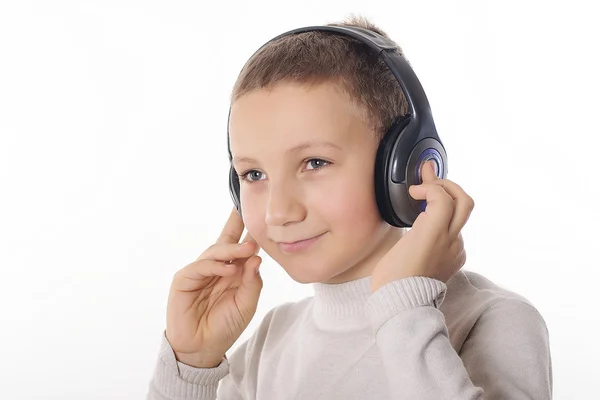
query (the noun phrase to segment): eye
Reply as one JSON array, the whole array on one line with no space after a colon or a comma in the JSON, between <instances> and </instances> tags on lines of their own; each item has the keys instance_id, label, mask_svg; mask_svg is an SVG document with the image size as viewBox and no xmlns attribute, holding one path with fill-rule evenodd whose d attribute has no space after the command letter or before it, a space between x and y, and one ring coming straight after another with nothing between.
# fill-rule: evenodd
<instances>
[{"instance_id":1,"label":"eye","mask_svg":"<svg viewBox=\"0 0 600 400\"><path fill-rule=\"evenodd\" d=\"M312 164L315 167L311 169L319 169L325 166L329 165L329 162L321 159L314 158L308 160L307 164L310 165Z\"/></svg>"},{"instance_id":2,"label":"eye","mask_svg":"<svg viewBox=\"0 0 600 400\"><path fill-rule=\"evenodd\" d=\"M238 174L239 179L247 181L252 182L260 180L262 172L261 172L257 170L249 170L239 175Z\"/></svg>"},{"instance_id":3,"label":"eye","mask_svg":"<svg viewBox=\"0 0 600 400\"><path fill-rule=\"evenodd\" d=\"M249 183L253 183L264 179L265 174L260 171L256 170L249 170L241 174L238 174L238 178L242 181L245 181ZM331 164L330 162L322 159L314 158L306 161L305 163L313 168L305 168L310 171L318 170L322 168Z\"/></svg>"}]
</instances>

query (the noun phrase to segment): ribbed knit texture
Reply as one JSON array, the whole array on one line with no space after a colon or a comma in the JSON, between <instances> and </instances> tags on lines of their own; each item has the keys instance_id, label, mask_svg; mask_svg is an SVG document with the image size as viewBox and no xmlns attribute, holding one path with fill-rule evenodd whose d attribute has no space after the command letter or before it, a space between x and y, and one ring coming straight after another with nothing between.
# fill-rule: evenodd
<instances>
[{"instance_id":1,"label":"ribbed knit texture","mask_svg":"<svg viewBox=\"0 0 600 400\"><path fill-rule=\"evenodd\" d=\"M446 283L427 277L410 277L391 282L370 294L370 277L340 284L313 284L315 295L295 303L286 303L269 311L251 337L232 352L219 366L209 369L197 369L177 362L163 331L160 353L148 392L148 400L184 399L263 400L308 399L312 400L405 399L499 400L552 399L552 370L548 333L544 319L537 310L525 297L498 286L479 274L462 270Z\"/></svg>"},{"instance_id":2,"label":"ribbed knit texture","mask_svg":"<svg viewBox=\"0 0 600 400\"><path fill-rule=\"evenodd\" d=\"M373 324L373 328L376 332L382 324L404 310L411 308L425 306L431 306L437 308L442 304L445 294L446 286L443 282L433 279L419 276L400 280L391 285L385 285L373 294L366 303L367 313L370 317Z\"/></svg>"}]
</instances>

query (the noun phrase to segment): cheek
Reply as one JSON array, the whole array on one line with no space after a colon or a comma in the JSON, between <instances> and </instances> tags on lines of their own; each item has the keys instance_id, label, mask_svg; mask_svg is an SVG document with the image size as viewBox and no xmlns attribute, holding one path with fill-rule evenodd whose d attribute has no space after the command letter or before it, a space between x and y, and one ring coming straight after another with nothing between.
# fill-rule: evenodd
<instances>
[{"instance_id":1,"label":"cheek","mask_svg":"<svg viewBox=\"0 0 600 400\"><path fill-rule=\"evenodd\" d=\"M266 226L264 222L265 220L264 209L257 200L249 201L244 202L244 197L243 195L241 200L242 206L242 219L247 230L251 235L259 244L264 243L266 236Z\"/></svg>"},{"instance_id":2,"label":"cheek","mask_svg":"<svg viewBox=\"0 0 600 400\"><path fill-rule=\"evenodd\" d=\"M330 185L325 192L328 194L324 196L322 191L319 197L320 201L314 204L318 207L327 220L339 226L346 226L350 229L356 229L358 223L362 227L367 223L377 224L380 218L376 202L372 179L366 177L343 179L334 185ZM314 199L315 195L310 197Z\"/></svg>"}]
</instances>

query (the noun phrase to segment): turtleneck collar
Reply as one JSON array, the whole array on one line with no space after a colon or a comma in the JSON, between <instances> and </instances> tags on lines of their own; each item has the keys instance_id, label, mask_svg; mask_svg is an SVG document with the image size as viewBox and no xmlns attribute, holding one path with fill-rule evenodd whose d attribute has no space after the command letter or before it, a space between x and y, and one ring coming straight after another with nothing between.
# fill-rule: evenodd
<instances>
[{"instance_id":1,"label":"turtleneck collar","mask_svg":"<svg viewBox=\"0 0 600 400\"><path fill-rule=\"evenodd\" d=\"M323 327L332 326L343 324L340 328L348 328L348 325L357 326L366 326L368 322L365 317L364 307L371 294L370 289L371 276L366 277L338 284L317 283L313 283L314 295L314 302L313 315L317 323Z\"/></svg>"}]
</instances>

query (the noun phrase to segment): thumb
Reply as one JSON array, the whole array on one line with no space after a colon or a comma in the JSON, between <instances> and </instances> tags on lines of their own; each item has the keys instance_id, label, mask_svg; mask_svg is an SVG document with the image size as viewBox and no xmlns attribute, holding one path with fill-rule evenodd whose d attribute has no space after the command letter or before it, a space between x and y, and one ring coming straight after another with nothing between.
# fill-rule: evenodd
<instances>
[{"instance_id":1,"label":"thumb","mask_svg":"<svg viewBox=\"0 0 600 400\"><path fill-rule=\"evenodd\" d=\"M242 271L241 284L238 289L237 296L244 308L248 312L252 314L247 317L251 318L254 314L257 307L258 301L263 285L262 277L258 271L259 266L262 262L262 258L257 255L253 255L244 263Z\"/></svg>"}]
</instances>

